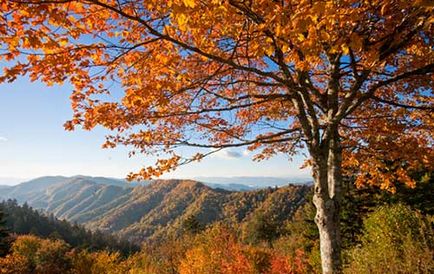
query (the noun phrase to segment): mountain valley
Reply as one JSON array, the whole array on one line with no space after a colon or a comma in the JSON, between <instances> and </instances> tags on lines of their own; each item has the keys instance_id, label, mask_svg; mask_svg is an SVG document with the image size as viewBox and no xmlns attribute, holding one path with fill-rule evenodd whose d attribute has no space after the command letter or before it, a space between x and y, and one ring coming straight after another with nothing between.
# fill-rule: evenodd
<instances>
[{"instance_id":1,"label":"mountain valley","mask_svg":"<svg viewBox=\"0 0 434 274\"><path fill-rule=\"evenodd\" d=\"M54 177L43 177L11 187L0 188L0 200L15 199L21 204L26 203L32 207L73 223L83 224L90 229L113 233L130 240L138 241L162 239L168 235L176 235L182 232L184 222L189 218L194 217L201 224L205 226L212 223L219 222L242 225L251 221L256 214L264 214L274 220L281 222L289 220L298 207L306 201L306 196L310 189L308 185L289 185L281 187L271 187L246 191L231 191L219 188L226 185L214 185L215 189L194 180L158 180L150 182L129 184L121 180L99 177L88 177L84 176L66 177L58 176Z\"/></svg>"}]
</instances>

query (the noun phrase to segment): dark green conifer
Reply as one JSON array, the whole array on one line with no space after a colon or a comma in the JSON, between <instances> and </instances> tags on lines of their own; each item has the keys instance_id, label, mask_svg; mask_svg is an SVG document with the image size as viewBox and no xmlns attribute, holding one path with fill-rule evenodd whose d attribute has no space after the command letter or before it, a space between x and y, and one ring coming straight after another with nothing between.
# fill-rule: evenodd
<instances>
[{"instance_id":1,"label":"dark green conifer","mask_svg":"<svg viewBox=\"0 0 434 274\"><path fill-rule=\"evenodd\" d=\"M200 232L204 229L204 227L198 220L195 215L190 215L190 216L186 218L186 219L182 224L184 232L194 234L196 234Z\"/></svg>"},{"instance_id":2,"label":"dark green conifer","mask_svg":"<svg viewBox=\"0 0 434 274\"><path fill-rule=\"evenodd\" d=\"M11 242L9 232L6 225L6 217L4 213L2 208L0 206L0 257L2 257L6 255L9 251Z\"/></svg>"}]
</instances>

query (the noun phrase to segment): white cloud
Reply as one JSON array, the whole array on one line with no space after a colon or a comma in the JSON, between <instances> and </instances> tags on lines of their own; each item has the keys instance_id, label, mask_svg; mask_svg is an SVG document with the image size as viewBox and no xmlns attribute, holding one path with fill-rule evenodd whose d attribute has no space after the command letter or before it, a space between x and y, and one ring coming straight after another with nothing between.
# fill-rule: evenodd
<instances>
[{"instance_id":1,"label":"white cloud","mask_svg":"<svg viewBox=\"0 0 434 274\"><path fill-rule=\"evenodd\" d=\"M243 157L243 154L239 152L231 150L221 150L214 154L216 157L226 159L234 159Z\"/></svg>"},{"instance_id":2,"label":"white cloud","mask_svg":"<svg viewBox=\"0 0 434 274\"><path fill-rule=\"evenodd\" d=\"M250 155L250 151L246 149L245 149L242 154L244 155L242 156L249 156Z\"/></svg>"},{"instance_id":3,"label":"white cloud","mask_svg":"<svg viewBox=\"0 0 434 274\"><path fill-rule=\"evenodd\" d=\"M6 137L0 136L0 142L7 142L8 140Z\"/></svg>"}]
</instances>

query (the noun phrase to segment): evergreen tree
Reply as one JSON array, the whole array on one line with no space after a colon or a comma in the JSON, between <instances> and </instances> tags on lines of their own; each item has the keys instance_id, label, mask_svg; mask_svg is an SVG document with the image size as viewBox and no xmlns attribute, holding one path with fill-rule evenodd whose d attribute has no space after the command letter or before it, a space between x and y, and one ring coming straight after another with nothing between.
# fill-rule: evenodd
<instances>
[{"instance_id":1,"label":"evergreen tree","mask_svg":"<svg viewBox=\"0 0 434 274\"><path fill-rule=\"evenodd\" d=\"M196 234L200 232L204 229L204 227L198 220L195 215L190 215L182 224L184 232L194 234Z\"/></svg>"},{"instance_id":2,"label":"evergreen tree","mask_svg":"<svg viewBox=\"0 0 434 274\"><path fill-rule=\"evenodd\" d=\"M261 242L265 242L271 246L271 242L279 236L279 230L278 232L279 224L272 217L267 215L264 211L260 210L254 214L250 222L246 223L244 230L244 240L248 243L253 244L257 244Z\"/></svg>"},{"instance_id":3,"label":"evergreen tree","mask_svg":"<svg viewBox=\"0 0 434 274\"><path fill-rule=\"evenodd\" d=\"M6 226L5 214L4 213L2 208L0 206L0 257L2 257L6 255L9 251L10 247L10 240L9 231Z\"/></svg>"}]
</instances>

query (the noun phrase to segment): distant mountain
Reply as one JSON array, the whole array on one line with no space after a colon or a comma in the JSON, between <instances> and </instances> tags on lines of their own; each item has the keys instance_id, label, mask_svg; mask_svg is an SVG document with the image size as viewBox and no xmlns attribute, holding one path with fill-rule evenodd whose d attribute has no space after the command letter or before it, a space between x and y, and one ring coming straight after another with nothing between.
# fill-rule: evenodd
<instances>
[{"instance_id":1,"label":"distant mountain","mask_svg":"<svg viewBox=\"0 0 434 274\"><path fill-rule=\"evenodd\" d=\"M39 199L41 195L51 188L57 186L67 185L78 182L102 185L110 185L122 187L133 187L124 180L101 177L97 177L83 176L79 175L79 176L68 177L60 176L47 176L38 178L13 186L0 186L0 199L7 199L11 198L15 199L20 203L29 202L27 203L32 203L34 199Z\"/></svg>"},{"instance_id":2,"label":"distant mountain","mask_svg":"<svg viewBox=\"0 0 434 274\"><path fill-rule=\"evenodd\" d=\"M0 185L0 189L6 190L5 189L11 188L11 186L5 185Z\"/></svg>"},{"instance_id":3,"label":"distant mountain","mask_svg":"<svg viewBox=\"0 0 434 274\"><path fill-rule=\"evenodd\" d=\"M214 184L223 186L229 184L241 186L246 186L251 189L268 187L281 186L287 185L291 183L292 184L304 184L309 183L313 180L307 177L253 177L249 176L227 177L209 177L202 176L193 178L198 181L203 182L207 184Z\"/></svg>"},{"instance_id":4,"label":"distant mountain","mask_svg":"<svg viewBox=\"0 0 434 274\"><path fill-rule=\"evenodd\" d=\"M89 228L113 233L137 241L162 238L170 234L180 233L184 221L189 217L193 216L204 225L219 221L237 224L248 222L256 212L260 211L282 220L288 220L297 208L305 202L305 197L310 187L303 185L290 185L280 188L270 188L240 192L233 192L218 188L214 189L196 181L188 180L158 180L139 186L129 185L122 180L81 176L71 177L45 177L37 179L12 187L0 190L0 198L16 198L20 204L26 202L31 206L52 213L55 217L84 225Z\"/></svg>"},{"instance_id":5,"label":"distant mountain","mask_svg":"<svg viewBox=\"0 0 434 274\"><path fill-rule=\"evenodd\" d=\"M220 184L203 182L203 184L204 184L214 189L220 189L232 191L249 191L257 189L257 187L247 186L249 185L238 184L234 184L230 183L226 184Z\"/></svg>"}]
</instances>

